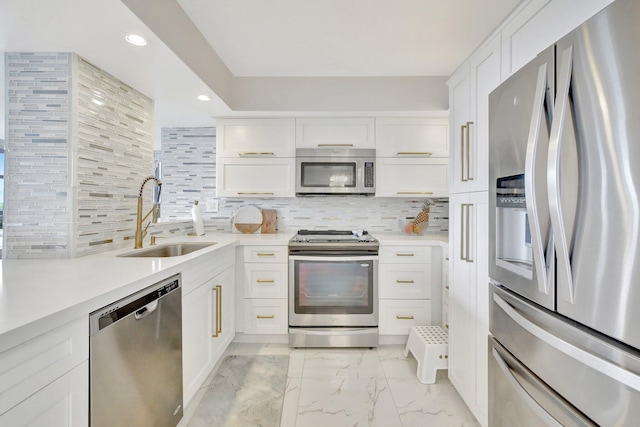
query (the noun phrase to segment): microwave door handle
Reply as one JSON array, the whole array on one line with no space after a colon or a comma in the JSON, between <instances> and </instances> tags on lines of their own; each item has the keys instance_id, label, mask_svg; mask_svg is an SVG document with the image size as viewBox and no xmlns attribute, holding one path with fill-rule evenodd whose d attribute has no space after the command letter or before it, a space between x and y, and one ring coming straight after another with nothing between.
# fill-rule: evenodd
<instances>
[{"instance_id":1,"label":"microwave door handle","mask_svg":"<svg viewBox=\"0 0 640 427\"><path fill-rule=\"evenodd\" d=\"M539 150L540 135L543 119L548 67L547 63L543 63L539 68L533 107L533 114L529 130L525 162L525 178L524 182L525 186L526 208L531 236L532 251L535 271L538 280L538 290L545 294L549 294L549 278L547 272L547 267L542 240L541 222L535 184L537 176L536 166L536 162Z\"/></svg>"},{"instance_id":2,"label":"microwave door handle","mask_svg":"<svg viewBox=\"0 0 640 427\"><path fill-rule=\"evenodd\" d=\"M569 106L569 92L572 70L572 46L563 52L558 76L557 97L550 137L547 169L548 177L547 181L550 213L557 257L558 288L567 302L574 303L574 291L567 235L564 223L560 196L560 171L562 140L565 120Z\"/></svg>"}]
</instances>

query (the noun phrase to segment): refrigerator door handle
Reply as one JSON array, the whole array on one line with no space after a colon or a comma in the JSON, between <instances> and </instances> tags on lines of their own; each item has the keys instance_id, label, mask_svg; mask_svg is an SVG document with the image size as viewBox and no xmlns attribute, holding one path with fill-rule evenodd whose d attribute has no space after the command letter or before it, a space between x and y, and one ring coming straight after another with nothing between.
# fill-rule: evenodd
<instances>
[{"instance_id":1,"label":"refrigerator door handle","mask_svg":"<svg viewBox=\"0 0 640 427\"><path fill-rule=\"evenodd\" d=\"M495 348L492 348L492 354L499 368L514 391L540 419L544 421L547 426L557 427L561 427L563 426L542 407L535 400L518 381L507 364L503 359Z\"/></svg>"},{"instance_id":2,"label":"refrigerator door handle","mask_svg":"<svg viewBox=\"0 0 640 427\"><path fill-rule=\"evenodd\" d=\"M579 362L639 392L640 392L640 376L580 348L554 335L536 324L522 315L510 304L497 294L493 293L493 298L494 302L515 322L525 330L550 346Z\"/></svg>"},{"instance_id":3,"label":"refrigerator door handle","mask_svg":"<svg viewBox=\"0 0 640 427\"><path fill-rule=\"evenodd\" d=\"M539 215L538 202L535 189L536 175L536 160L538 155L541 125L542 126L544 106L547 83L548 64L544 63L539 68L533 110L533 115L530 126L525 161L525 185L526 207L531 235L531 240L534 265L538 281L538 290L545 294L549 294L549 280L547 272L547 263L545 257L542 239L541 223Z\"/></svg>"},{"instance_id":4,"label":"refrigerator door handle","mask_svg":"<svg viewBox=\"0 0 640 427\"><path fill-rule=\"evenodd\" d=\"M563 219L560 190L560 171L562 138L565 119L569 105L569 93L572 71L572 46L563 51L558 75L557 98L550 135L547 172L548 193L551 222L554 235L557 258L557 266L558 284L564 298L567 302L574 303L574 291L567 235Z\"/></svg>"}]
</instances>

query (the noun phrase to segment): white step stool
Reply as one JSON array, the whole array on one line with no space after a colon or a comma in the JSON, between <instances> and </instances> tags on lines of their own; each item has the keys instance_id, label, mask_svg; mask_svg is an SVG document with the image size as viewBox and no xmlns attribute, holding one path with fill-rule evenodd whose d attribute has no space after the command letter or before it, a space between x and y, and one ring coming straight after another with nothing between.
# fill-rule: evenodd
<instances>
[{"instance_id":1,"label":"white step stool","mask_svg":"<svg viewBox=\"0 0 640 427\"><path fill-rule=\"evenodd\" d=\"M448 369L448 337L441 327L437 326L412 326L404 352L404 356L407 357L410 350L416 359L418 364L417 371L417 377L420 382L424 384L431 384L435 383L437 369Z\"/></svg>"}]
</instances>

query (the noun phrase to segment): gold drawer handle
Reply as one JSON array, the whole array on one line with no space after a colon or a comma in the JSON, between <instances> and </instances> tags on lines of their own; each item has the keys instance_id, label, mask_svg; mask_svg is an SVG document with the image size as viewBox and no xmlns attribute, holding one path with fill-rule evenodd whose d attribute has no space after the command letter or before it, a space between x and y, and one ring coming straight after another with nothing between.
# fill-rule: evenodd
<instances>
[{"instance_id":1,"label":"gold drawer handle","mask_svg":"<svg viewBox=\"0 0 640 427\"><path fill-rule=\"evenodd\" d=\"M431 152L397 152L397 155L426 155L431 156L434 154Z\"/></svg>"},{"instance_id":2,"label":"gold drawer handle","mask_svg":"<svg viewBox=\"0 0 640 427\"><path fill-rule=\"evenodd\" d=\"M272 152L239 152L238 155L241 156L262 155L274 155L274 153Z\"/></svg>"},{"instance_id":3,"label":"gold drawer handle","mask_svg":"<svg viewBox=\"0 0 640 427\"><path fill-rule=\"evenodd\" d=\"M402 316L396 315L396 318L399 320L414 320L414 316L413 315L407 316Z\"/></svg>"},{"instance_id":4,"label":"gold drawer handle","mask_svg":"<svg viewBox=\"0 0 640 427\"><path fill-rule=\"evenodd\" d=\"M271 319L275 318L275 315L257 315L256 318L259 319Z\"/></svg>"},{"instance_id":5,"label":"gold drawer handle","mask_svg":"<svg viewBox=\"0 0 640 427\"><path fill-rule=\"evenodd\" d=\"M276 281L274 280L267 280L259 279L255 281L258 283L273 283Z\"/></svg>"},{"instance_id":6,"label":"gold drawer handle","mask_svg":"<svg viewBox=\"0 0 640 427\"><path fill-rule=\"evenodd\" d=\"M271 257L275 256L275 253L271 252L273 253L257 253L257 256L262 257Z\"/></svg>"},{"instance_id":7,"label":"gold drawer handle","mask_svg":"<svg viewBox=\"0 0 640 427\"><path fill-rule=\"evenodd\" d=\"M318 147L353 147L354 145L355 144L344 143L342 144L318 144Z\"/></svg>"},{"instance_id":8,"label":"gold drawer handle","mask_svg":"<svg viewBox=\"0 0 640 427\"><path fill-rule=\"evenodd\" d=\"M401 284L413 284L415 283L414 280L396 280L396 283Z\"/></svg>"},{"instance_id":9,"label":"gold drawer handle","mask_svg":"<svg viewBox=\"0 0 640 427\"><path fill-rule=\"evenodd\" d=\"M241 195L272 195L275 193L271 192L239 192L236 194Z\"/></svg>"},{"instance_id":10,"label":"gold drawer handle","mask_svg":"<svg viewBox=\"0 0 640 427\"><path fill-rule=\"evenodd\" d=\"M396 193L399 195L431 195L434 193L432 192L428 192L410 191L400 191Z\"/></svg>"},{"instance_id":11,"label":"gold drawer handle","mask_svg":"<svg viewBox=\"0 0 640 427\"><path fill-rule=\"evenodd\" d=\"M412 257L416 255L412 253L411 253L397 253L396 256L403 257Z\"/></svg>"}]
</instances>

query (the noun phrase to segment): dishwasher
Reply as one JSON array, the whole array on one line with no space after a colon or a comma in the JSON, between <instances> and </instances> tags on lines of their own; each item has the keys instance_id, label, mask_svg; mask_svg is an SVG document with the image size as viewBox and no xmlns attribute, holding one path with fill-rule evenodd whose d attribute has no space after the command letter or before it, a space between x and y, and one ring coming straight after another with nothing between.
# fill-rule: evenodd
<instances>
[{"instance_id":1,"label":"dishwasher","mask_svg":"<svg viewBox=\"0 0 640 427\"><path fill-rule=\"evenodd\" d=\"M136 426L175 427L183 416L182 397L182 332L181 277L177 274L90 314L90 427Z\"/></svg>"}]
</instances>

